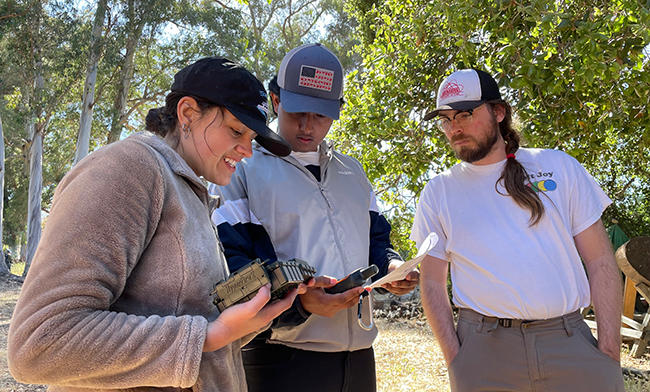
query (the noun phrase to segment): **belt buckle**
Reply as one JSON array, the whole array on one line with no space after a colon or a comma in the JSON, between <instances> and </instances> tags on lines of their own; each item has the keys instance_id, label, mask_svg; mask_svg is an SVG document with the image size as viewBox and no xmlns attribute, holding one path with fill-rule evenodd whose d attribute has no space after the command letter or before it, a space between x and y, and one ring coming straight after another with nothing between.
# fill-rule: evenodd
<instances>
[{"instance_id":1,"label":"belt buckle","mask_svg":"<svg viewBox=\"0 0 650 392\"><path fill-rule=\"evenodd\" d=\"M512 325L512 319L505 319L499 318L498 321L499 325L500 325L505 328L510 328Z\"/></svg>"}]
</instances>

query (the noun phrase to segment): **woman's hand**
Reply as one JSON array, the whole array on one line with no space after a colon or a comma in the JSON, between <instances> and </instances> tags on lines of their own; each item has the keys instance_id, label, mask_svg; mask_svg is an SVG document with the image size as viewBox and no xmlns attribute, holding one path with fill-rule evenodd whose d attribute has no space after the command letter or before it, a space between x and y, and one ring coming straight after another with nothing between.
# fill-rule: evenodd
<instances>
[{"instance_id":1,"label":"woman's hand","mask_svg":"<svg viewBox=\"0 0 650 392\"><path fill-rule=\"evenodd\" d=\"M251 300L231 307L222 312L217 319L208 324L208 328L203 350L205 352L216 350L246 335L260 330L266 326L274 319L289 308L298 294L302 294L316 287L329 287L336 283L335 279L324 277L312 277L306 283L302 283L295 289L287 293L282 300L266 305L270 299L270 284L263 286Z\"/></svg>"},{"instance_id":2,"label":"woman's hand","mask_svg":"<svg viewBox=\"0 0 650 392\"><path fill-rule=\"evenodd\" d=\"M203 349L204 352L213 351L223 347L232 342L244 336L257 331L265 327L275 318L290 307L298 293L306 290L306 286L314 283L309 281L307 285L301 284L298 288L288 292L282 300L266 305L270 299L270 284L264 285L252 299L244 303L232 306L221 313L215 321L208 323L207 333Z\"/></svg>"}]
</instances>

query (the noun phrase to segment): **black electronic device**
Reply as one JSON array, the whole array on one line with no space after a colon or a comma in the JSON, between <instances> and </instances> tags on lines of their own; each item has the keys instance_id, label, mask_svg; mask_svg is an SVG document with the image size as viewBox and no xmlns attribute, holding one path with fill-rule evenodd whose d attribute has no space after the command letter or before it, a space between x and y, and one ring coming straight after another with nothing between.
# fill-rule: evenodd
<instances>
[{"instance_id":1,"label":"black electronic device","mask_svg":"<svg viewBox=\"0 0 650 392\"><path fill-rule=\"evenodd\" d=\"M360 286L366 282L366 280L376 275L379 271L378 267L375 265L371 265L369 266L360 268L354 271L346 277L342 279L335 285L329 288L325 289L326 292L332 294L340 293L348 290L352 288Z\"/></svg>"}]
</instances>

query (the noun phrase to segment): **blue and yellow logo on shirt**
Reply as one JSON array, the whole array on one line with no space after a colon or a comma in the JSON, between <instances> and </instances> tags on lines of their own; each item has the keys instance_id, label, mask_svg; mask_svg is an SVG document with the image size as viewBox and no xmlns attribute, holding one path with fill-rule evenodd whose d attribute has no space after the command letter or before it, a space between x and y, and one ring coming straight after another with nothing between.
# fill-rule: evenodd
<instances>
[{"instance_id":1,"label":"blue and yellow logo on shirt","mask_svg":"<svg viewBox=\"0 0 650 392\"><path fill-rule=\"evenodd\" d=\"M557 188L557 184L555 181L551 180L541 180L543 181L539 181L526 184L528 186L532 188L535 192L544 191L553 191Z\"/></svg>"}]
</instances>

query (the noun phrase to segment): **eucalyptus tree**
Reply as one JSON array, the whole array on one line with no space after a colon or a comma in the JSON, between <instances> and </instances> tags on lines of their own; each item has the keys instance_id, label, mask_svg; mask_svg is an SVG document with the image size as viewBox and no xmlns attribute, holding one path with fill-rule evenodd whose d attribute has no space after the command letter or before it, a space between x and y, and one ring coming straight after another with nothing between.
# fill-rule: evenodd
<instances>
[{"instance_id":1,"label":"eucalyptus tree","mask_svg":"<svg viewBox=\"0 0 650 392\"><path fill-rule=\"evenodd\" d=\"M41 31L42 5L38 2L28 21L30 32L37 37L32 41L31 52L33 86L33 90L26 89L26 105L29 109L29 119L26 124L26 131L30 141L30 172L27 229L27 250L24 274L26 276L41 236L41 209L42 175L43 135L46 124L42 115L42 96L44 84L42 51L40 37Z\"/></svg>"},{"instance_id":2,"label":"eucalyptus tree","mask_svg":"<svg viewBox=\"0 0 650 392\"><path fill-rule=\"evenodd\" d=\"M5 164L5 154L4 131L2 125L2 120L0 116L0 195L4 195ZM10 273L4 260L0 260L0 274L3 275ZM4 196L0 200L0 221L1 223L3 219L4 205ZM0 223L0 252L3 250L2 231L2 226Z\"/></svg>"},{"instance_id":3,"label":"eucalyptus tree","mask_svg":"<svg viewBox=\"0 0 650 392\"><path fill-rule=\"evenodd\" d=\"M115 97L110 131L107 140L107 144L119 140L122 130L127 117L125 114L130 85L134 72L135 65L134 60L137 49L145 26L149 23L156 23L160 22L159 13L167 14L168 1L164 1L160 5L158 1L138 0L127 0L123 6L124 24L122 27L125 45L123 58L121 62L117 93Z\"/></svg>"},{"instance_id":4,"label":"eucalyptus tree","mask_svg":"<svg viewBox=\"0 0 650 392\"><path fill-rule=\"evenodd\" d=\"M240 13L242 22L245 27L245 34L240 39L239 51L233 56L261 80L265 81L272 78L285 54L291 49L304 43L313 42L323 42L338 55L349 70L357 57L347 55L355 41L351 37L355 21L349 18L343 9L343 0L251 0L247 1L235 0L215 0L215 3L228 10Z\"/></svg>"},{"instance_id":5,"label":"eucalyptus tree","mask_svg":"<svg viewBox=\"0 0 650 392\"><path fill-rule=\"evenodd\" d=\"M122 11L116 13L116 32L114 41L117 45L112 52L113 60L107 60L115 64L118 57L119 77L112 110L110 130L107 139L108 143L118 140L123 130L131 131L135 128L130 122L140 125L144 115L135 119L130 117L135 111L141 113L153 103L159 103L169 87L173 74L190 62L202 57L218 55L231 56L239 52L236 48L241 46L240 39L243 33L239 11L219 6L211 1L165 0L128 0L115 4L115 9Z\"/></svg>"},{"instance_id":6,"label":"eucalyptus tree","mask_svg":"<svg viewBox=\"0 0 650 392\"><path fill-rule=\"evenodd\" d=\"M43 178L43 152L44 140L48 135L50 123L57 114L57 110L81 75L82 68L77 60L79 56L78 34L81 26L76 15L70 13L70 8L64 3L32 1L19 5L23 8L11 19L3 22L10 24L11 28L4 26L1 41L3 52L3 64L5 73L3 90L10 93L8 98L14 110L18 112L12 133L21 134L25 172L29 172L29 184L27 210L27 246L25 275L28 271L30 262L40 239L41 225Z\"/></svg>"},{"instance_id":7,"label":"eucalyptus tree","mask_svg":"<svg viewBox=\"0 0 650 392\"><path fill-rule=\"evenodd\" d=\"M397 218L408 221L420 190L431 175L456 163L443 137L431 123L423 121L423 115L435 106L436 89L441 80L456 68L481 67L496 77L505 95L514 106L523 135L529 146L563 149L583 163L594 173L622 211L631 198L650 206L647 195L650 130L648 111L650 80L649 64L644 48L650 43L648 2L633 0L572 0L568 1L538 0L527 2L492 0L432 2L420 0L355 0L348 3L348 9L358 20L359 51L363 57L362 71L350 75L346 97L348 101L338 139L349 151L360 158L384 200L394 206ZM399 240L408 247L403 231ZM618 175L611 176L610 166Z\"/></svg>"},{"instance_id":8,"label":"eucalyptus tree","mask_svg":"<svg viewBox=\"0 0 650 392\"><path fill-rule=\"evenodd\" d=\"M93 109L95 105L95 88L102 45L101 40L107 6L107 0L98 0L93 25L89 51L89 57L83 94L81 113L74 165L82 159L88 154L90 145L90 138L93 113Z\"/></svg>"}]
</instances>

